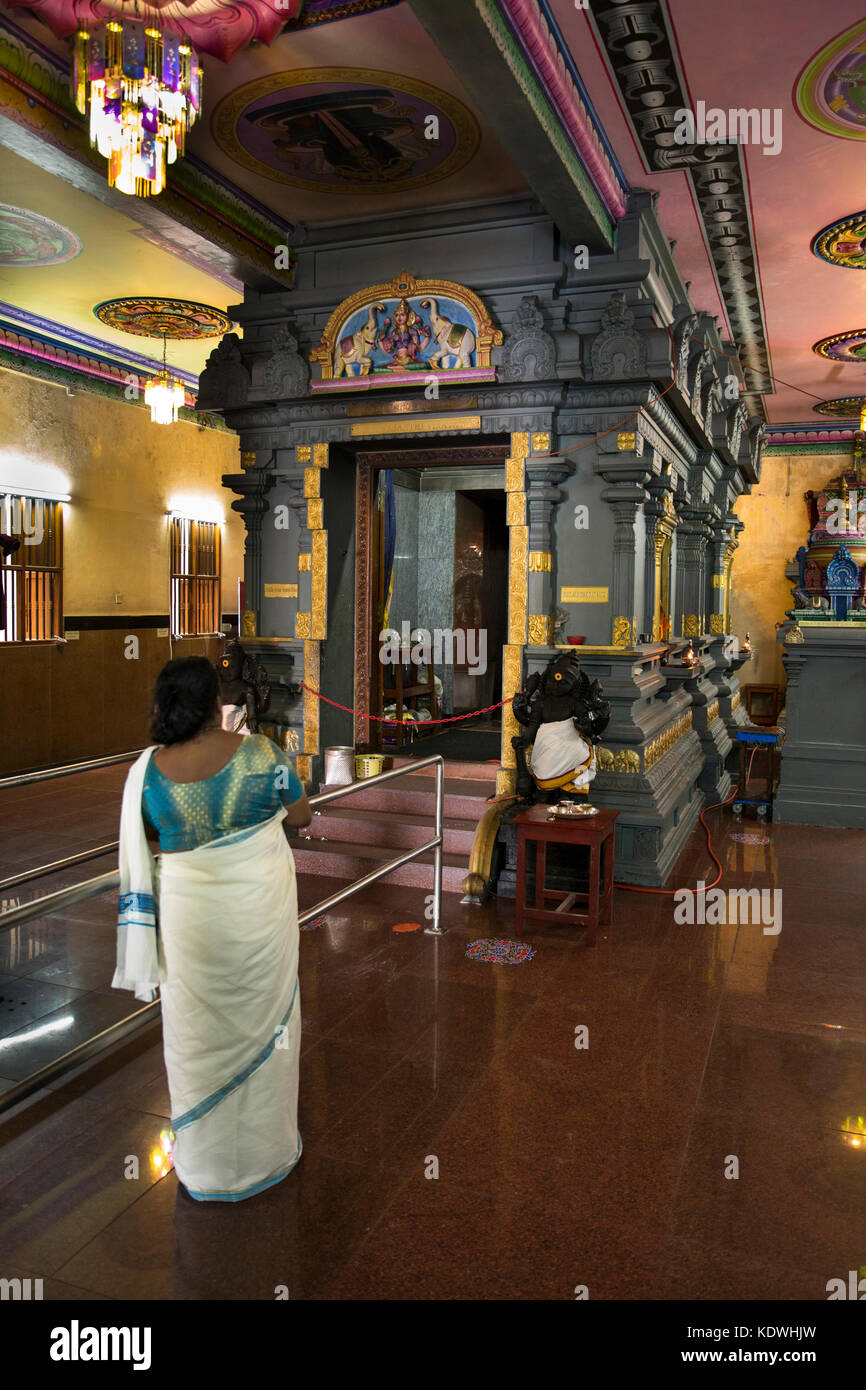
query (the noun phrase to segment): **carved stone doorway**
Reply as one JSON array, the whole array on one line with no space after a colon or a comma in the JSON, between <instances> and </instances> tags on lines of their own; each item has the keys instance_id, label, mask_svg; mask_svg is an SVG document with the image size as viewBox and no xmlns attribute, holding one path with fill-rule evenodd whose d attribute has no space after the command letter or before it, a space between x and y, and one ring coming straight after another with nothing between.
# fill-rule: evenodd
<instances>
[{"instance_id":1,"label":"carved stone doorway","mask_svg":"<svg viewBox=\"0 0 866 1390\"><path fill-rule=\"evenodd\" d=\"M435 469L465 470L468 483L473 469L501 468L504 472L511 445L503 442L479 445L403 448L358 452L356 477L355 676L355 708L363 712L355 717L355 743L357 748L382 749L381 723L366 716L382 713L384 684L381 652L383 522L375 504L380 471L390 469L396 473ZM486 680L464 682L455 693L455 686L463 673L449 672L448 702L455 701L455 712L461 712L469 689L485 689L481 704L493 704L502 698L502 647L507 639L508 548L504 509L504 481L501 493L490 493L491 499L502 497L502 598L502 635L494 622L493 645L488 644L485 630L485 654L490 667ZM391 611L389 626L399 629L402 613ZM461 493L471 509L471 490ZM472 638L467 633L467 650L471 650ZM495 522L488 517L486 524L495 527ZM495 514L495 504L486 510ZM428 739L419 739L418 749ZM439 727L453 730L453 724ZM480 707L470 701L469 708Z\"/></svg>"}]
</instances>

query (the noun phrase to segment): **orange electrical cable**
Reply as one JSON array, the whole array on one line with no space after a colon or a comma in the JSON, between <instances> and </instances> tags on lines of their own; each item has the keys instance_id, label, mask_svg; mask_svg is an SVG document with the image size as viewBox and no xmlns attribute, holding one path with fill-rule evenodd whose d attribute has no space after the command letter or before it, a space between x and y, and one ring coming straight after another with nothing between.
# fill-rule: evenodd
<instances>
[{"instance_id":1,"label":"orange electrical cable","mask_svg":"<svg viewBox=\"0 0 866 1390\"><path fill-rule=\"evenodd\" d=\"M740 787L736 787L732 793L724 801L705 808L701 811L699 818L707 834L707 848L710 856L718 867L719 872L712 884L706 885L702 891L706 892L715 887L720 881L724 872L722 864L712 848L711 832L704 818L705 814L709 811L722 808L738 797ZM642 887L630 884L614 883L614 887L636 892L666 895L671 895L685 891L697 894L698 889L667 889Z\"/></svg>"}]
</instances>

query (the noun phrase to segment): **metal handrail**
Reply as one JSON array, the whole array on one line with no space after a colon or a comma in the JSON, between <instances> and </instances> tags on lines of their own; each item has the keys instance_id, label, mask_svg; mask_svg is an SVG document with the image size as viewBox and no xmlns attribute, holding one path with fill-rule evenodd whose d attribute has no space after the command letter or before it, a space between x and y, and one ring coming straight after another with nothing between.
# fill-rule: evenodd
<instances>
[{"instance_id":1,"label":"metal handrail","mask_svg":"<svg viewBox=\"0 0 866 1390\"><path fill-rule=\"evenodd\" d=\"M432 850L434 854L433 920L431 926L424 928L425 934L442 937L448 929L441 926L442 861L444 790L444 758L439 754L310 798L309 805L313 808L344 798L359 790L432 766L436 768L435 836L424 844L399 856L301 913L298 918L299 927L396 869ZM161 1001L156 1000L56 1059L0 1095L0 1115L92 1056L99 1055L130 1033L155 1020ZM24 921L45 915L69 904L97 896L119 885L119 871L113 871L0 913L0 930L11 929Z\"/></svg>"},{"instance_id":2,"label":"metal handrail","mask_svg":"<svg viewBox=\"0 0 866 1390\"><path fill-rule=\"evenodd\" d=\"M101 894L119 886L119 870L114 870L102 875L39 897L30 902L18 905L0 912L0 931L11 930L22 922L49 914L69 905Z\"/></svg>"},{"instance_id":3,"label":"metal handrail","mask_svg":"<svg viewBox=\"0 0 866 1390\"><path fill-rule=\"evenodd\" d=\"M57 861L28 870L0 881L0 891L4 891L23 883L41 877L57 873L73 865L99 857L119 848L119 841L114 841L92 849L80 852Z\"/></svg>"},{"instance_id":4,"label":"metal handrail","mask_svg":"<svg viewBox=\"0 0 866 1390\"><path fill-rule=\"evenodd\" d=\"M111 755L47 769L0 778L0 790L7 788L77 773L134 759L144 750L140 749L116 755Z\"/></svg>"}]
</instances>

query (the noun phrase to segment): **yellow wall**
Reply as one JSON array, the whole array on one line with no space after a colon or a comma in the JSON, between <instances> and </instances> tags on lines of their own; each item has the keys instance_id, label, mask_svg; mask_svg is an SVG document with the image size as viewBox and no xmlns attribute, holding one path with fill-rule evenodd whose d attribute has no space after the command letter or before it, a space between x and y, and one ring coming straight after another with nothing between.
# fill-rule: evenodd
<instances>
[{"instance_id":1,"label":"yellow wall","mask_svg":"<svg viewBox=\"0 0 866 1390\"><path fill-rule=\"evenodd\" d=\"M237 580L243 576L244 522L229 507L235 495L220 486L221 474L241 471L237 436L181 422L169 427L151 423L149 410L81 391L70 397L62 387L0 369L0 486L57 488L70 493L73 501L64 504L64 559L63 608L66 616L168 613L169 605L168 505L180 497L204 501L226 518L222 533L222 612L237 611Z\"/></svg>"},{"instance_id":2,"label":"yellow wall","mask_svg":"<svg viewBox=\"0 0 866 1390\"><path fill-rule=\"evenodd\" d=\"M775 639L775 623L785 620L785 611L792 607L791 582L785 576L785 565L794 558L798 548L807 543L809 527L804 495L808 489L818 490L852 460L851 449L838 454L765 455L760 482L751 493L740 498L736 513L745 524L732 565L732 631L742 640L748 630L755 655L739 672L741 684L786 684L780 646Z\"/></svg>"},{"instance_id":3,"label":"yellow wall","mask_svg":"<svg viewBox=\"0 0 866 1390\"><path fill-rule=\"evenodd\" d=\"M244 523L229 507L234 495L220 486L221 474L241 471L237 436L183 422L167 427L151 424L148 410L84 392L67 397L65 389L0 368L0 488L68 491L72 500L64 505L63 605L65 618L122 619L122 626L85 627L65 646L50 642L0 646L0 709L14 713L15 737L0 743L0 776L143 747L147 744L154 679L168 657L203 654L216 661L221 646L217 637L168 641L155 626L140 626L135 618L169 612L169 553L166 508L181 496L207 503L225 516L222 553L222 613L236 612L237 580L242 574ZM139 643L130 660L129 635Z\"/></svg>"}]
</instances>

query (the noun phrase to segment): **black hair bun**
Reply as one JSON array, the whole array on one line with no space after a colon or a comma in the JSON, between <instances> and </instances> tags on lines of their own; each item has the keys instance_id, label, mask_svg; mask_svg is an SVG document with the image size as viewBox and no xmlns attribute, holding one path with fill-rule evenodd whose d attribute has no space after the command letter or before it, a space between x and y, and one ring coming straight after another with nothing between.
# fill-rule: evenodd
<instances>
[{"instance_id":1,"label":"black hair bun","mask_svg":"<svg viewBox=\"0 0 866 1390\"><path fill-rule=\"evenodd\" d=\"M154 695L154 716L151 728L152 741L162 745L171 745L189 740L201 731L213 717L218 697L218 675L215 667L205 656L194 656L170 660L158 675Z\"/></svg>"}]
</instances>

